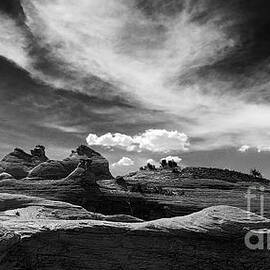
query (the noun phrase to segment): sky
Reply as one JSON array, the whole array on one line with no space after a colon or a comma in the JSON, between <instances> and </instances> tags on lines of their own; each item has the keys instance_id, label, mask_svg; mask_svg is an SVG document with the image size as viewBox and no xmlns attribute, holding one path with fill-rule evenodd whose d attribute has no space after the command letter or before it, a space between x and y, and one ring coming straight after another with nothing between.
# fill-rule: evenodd
<instances>
[{"instance_id":1,"label":"sky","mask_svg":"<svg viewBox=\"0 0 270 270\"><path fill-rule=\"evenodd\" d=\"M49 158L64 159L77 145L86 144L103 154L109 161L113 175L120 175L135 170L149 161L157 163L163 158L174 157L184 166L208 166L234 169L247 172L252 168L258 168L266 177L270 177L270 83L269 78L270 58L270 35L269 1L261 0L69 0L0 0L0 153L2 157L16 146L28 150L37 144L45 144Z\"/></svg>"}]
</instances>

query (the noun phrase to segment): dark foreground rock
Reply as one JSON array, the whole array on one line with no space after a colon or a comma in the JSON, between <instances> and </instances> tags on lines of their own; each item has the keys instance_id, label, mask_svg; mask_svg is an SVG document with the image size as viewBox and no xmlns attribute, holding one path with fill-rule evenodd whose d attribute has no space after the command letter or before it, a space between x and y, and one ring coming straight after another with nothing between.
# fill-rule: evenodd
<instances>
[{"instance_id":1,"label":"dark foreground rock","mask_svg":"<svg viewBox=\"0 0 270 270\"><path fill-rule=\"evenodd\" d=\"M67 220L64 215L48 219L52 212L38 216L35 207L39 207L39 202L34 202L32 198L23 197L18 209L14 209L1 213L0 244L1 255L0 260L0 269L19 270L40 270L55 269L59 270L82 269L104 270L123 269L127 270L148 269L183 269L187 270L192 269L269 269L270 259L268 250L249 250L244 243L245 236L251 229L259 233L264 229L270 229L270 220L261 217L256 215L252 215L240 209L226 206L212 207L188 216L157 220L148 222L131 223L111 222L87 218L82 220L81 208L77 209L79 220L76 220L76 210L72 213L73 218ZM46 201L41 203L47 210L51 207L57 211L58 207L65 211L72 209L71 205L59 205ZM0 207L6 202L2 199Z\"/></svg>"}]
</instances>

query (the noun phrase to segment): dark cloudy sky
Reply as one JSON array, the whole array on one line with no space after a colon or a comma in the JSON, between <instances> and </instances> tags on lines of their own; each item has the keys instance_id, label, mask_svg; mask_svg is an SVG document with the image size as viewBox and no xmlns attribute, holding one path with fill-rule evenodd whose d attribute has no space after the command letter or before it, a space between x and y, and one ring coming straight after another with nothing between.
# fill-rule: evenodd
<instances>
[{"instance_id":1,"label":"dark cloudy sky","mask_svg":"<svg viewBox=\"0 0 270 270\"><path fill-rule=\"evenodd\" d=\"M182 164L225 167L246 171L253 167L260 169L266 176L270 177L270 73L270 2L264 0L71 0L0 0L0 9L0 152L2 156L18 145L27 150L36 144L45 144L50 158L63 158L77 145L86 142L108 158L114 175L135 169L150 159L158 162L161 157L176 156L182 158Z\"/></svg>"}]
</instances>

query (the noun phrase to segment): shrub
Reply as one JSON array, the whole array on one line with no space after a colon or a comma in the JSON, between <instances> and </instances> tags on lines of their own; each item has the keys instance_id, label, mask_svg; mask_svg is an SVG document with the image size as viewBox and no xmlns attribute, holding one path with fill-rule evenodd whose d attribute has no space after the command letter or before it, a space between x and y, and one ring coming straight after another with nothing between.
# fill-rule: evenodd
<instances>
[{"instance_id":1,"label":"shrub","mask_svg":"<svg viewBox=\"0 0 270 270\"><path fill-rule=\"evenodd\" d=\"M140 183L138 183L132 186L130 191L133 192L144 193L146 189L146 186Z\"/></svg>"},{"instance_id":2,"label":"shrub","mask_svg":"<svg viewBox=\"0 0 270 270\"><path fill-rule=\"evenodd\" d=\"M251 169L250 172L251 175L256 178L263 178L263 177L260 171L254 168L255 169Z\"/></svg>"},{"instance_id":3,"label":"shrub","mask_svg":"<svg viewBox=\"0 0 270 270\"><path fill-rule=\"evenodd\" d=\"M153 165L149 163L148 162L147 167L149 170L155 170L155 168L156 170L155 165Z\"/></svg>"},{"instance_id":4,"label":"shrub","mask_svg":"<svg viewBox=\"0 0 270 270\"><path fill-rule=\"evenodd\" d=\"M161 165L164 169L167 165L167 163L166 159L164 159L161 161Z\"/></svg>"},{"instance_id":5,"label":"shrub","mask_svg":"<svg viewBox=\"0 0 270 270\"><path fill-rule=\"evenodd\" d=\"M168 166L171 168L173 168L177 167L177 163L173 160L169 160L168 162Z\"/></svg>"}]
</instances>

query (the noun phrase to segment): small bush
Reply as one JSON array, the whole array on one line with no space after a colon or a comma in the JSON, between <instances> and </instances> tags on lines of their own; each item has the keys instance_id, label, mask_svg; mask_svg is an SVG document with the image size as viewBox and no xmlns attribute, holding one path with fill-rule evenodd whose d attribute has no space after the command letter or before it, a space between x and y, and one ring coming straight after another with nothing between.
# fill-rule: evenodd
<instances>
[{"instance_id":1,"label":"small bush","mask_svg":"<svg viewBox=\"0 0 270 270\"><path fill-rule=\"evenodd\" d=\"M165 168L168 164L167 163L166 159L163 159L161 162L161 167Z\"/></svg>"},{"instance_id":2,"label":"small bush","mask_svg":"<svg viewBox=\"0 0 270 270\"><path fill-rule=\"evenodd\" d=\"M146 191L146 186L140 183L138 183L132 186L130 191L132 192L143 193Z\"/></svg>"},{"instance_id":3,"label":"small bush","mask_svg":"<svg viewBox=\"0 0 270 270\"><path fill-rule=\"evenodd\" d=\"M262 173L258 170L254 168L255 169L251 169L250 172L251 175L256 178L263 178Z\"/></svg>"},{"instance_id":4,"label":"small bush","mask_svg":"<svg viewBox=\"0 0 270 270\"><path fill-rule=\"evenodd\" d=\"M149 163L148 162L147 167L149 170L156 170L155 165L153 165Z\"/></svg>"},{"instance_id":5,"label":"small bush","mask_svg":"<svg viewBox=\"0 0 270 270\"><path fill-rule=\"evenodd\" d=\"M177 167L177 163L173 160L169 160L168 162L168 166L171 168L173 168Z\"/></svg>"},{"instance_id":6,"label":"small bush","mask_svg":"<svg viewBox=\"0 0 270 270\"><path fill-rule=\"evenodd\" d=\"M177 168L173 168L172 173L180 173L180 172Z\"/></svg>"}]
</instances>

